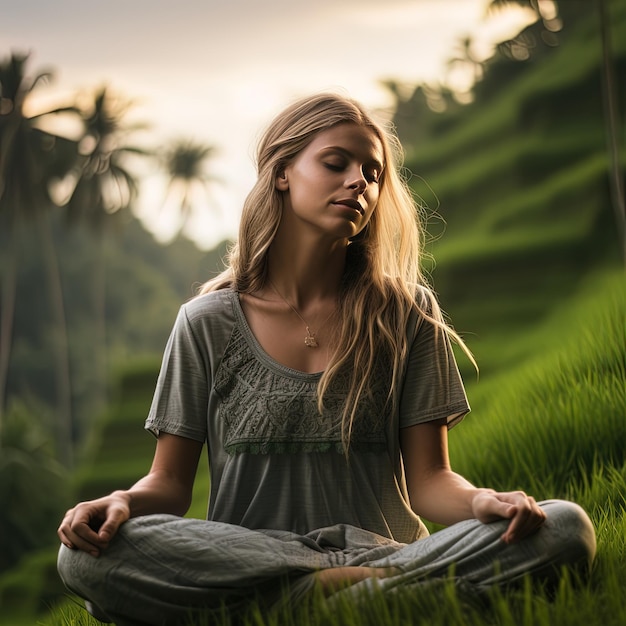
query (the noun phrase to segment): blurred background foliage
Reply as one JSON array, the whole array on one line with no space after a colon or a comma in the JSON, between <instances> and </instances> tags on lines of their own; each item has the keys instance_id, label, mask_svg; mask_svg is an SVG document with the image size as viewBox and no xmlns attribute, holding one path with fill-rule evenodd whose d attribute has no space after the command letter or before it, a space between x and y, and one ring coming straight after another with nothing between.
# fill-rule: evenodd
<instances>
[{"instance_id":1,"label":"blurred background foliage","mask_svg":"<svg viewBox=\"0 0 626 626\"><path fill-rule=\"evenodd\" d=\"M475 412L493 412L481 421L468 420L462 444L451 434L451 449L467 476L506 488L520 486L534 473L523 461L511 467L516 443L529 436L527 418L539 429L547 413L520 413L507 444L482 456L488 467L467 456L466 447L488 440L520 396L557 398L545 411L552 416L564 409L557 401L572 379L586 382L585 408L609 407L602 438L579 428L577 445L570 436L567 450L590 444L576 473L565 472L572 455L544 468L547 482L524 486L566 494L579 493L568 478L597 474L604 458L623 478L624 453L619 446L602 444L624 425L624 336L624 109L626 81L626 5L621 1L556 2L557 13L544 13L540 1L517 1L536 11L537 20L511 40L501 43L489 60L476 60L470 37L460 42L449 65L471 67L476 82L468 93L455 93L448 85L383 83L395 99L393 120L406 152L405 167L429 228L427 269L445 309L482 367L480 384L468 362L460 362ZM194 294L195 287L219 270L228 242L206 253L180 236L166 246L154 241L131 211L140 183L136 166L142 160L154 160L179 192L181 225L189 211L190 188L213 179L209 165L216 148L181 139L160 151L135 145L136 128L124 122L130 105L99 89L90 103L74 102L29 118L23 105L49 75L32 73L27 57L14 53L0 60L0 503L0 604L15 612L42 610L63 592L55 573L56 527L67 504L130 485L147 470L155 442L141 430L158 372L160 356L179 305ZM201 466L191 515L204 516L208 484L205 465ZM53 121L63 119L73 131L56 135ZM489 468L497 456L504 473L494 477ZM508 2L493 0L494 11ZM558 352L571 344L579 351ZM568 370L550 365L569 362Z\"/></svg>"},{"instance_id":2,"label":"blurred background foliage","mask_svg":"<svg viewBox=\"0 0 626 626\"><path fill-rule=\"evenodd\" d=\"M512 41L501 44L496 55L481 65L482 79L474 85L471 104L460 105L446 88L438 90L435 112L429 104L434 89L420 85L407 96L399 96L395 120L407 155L406 166L413 175L411 183L430 216L433 282L453 322L476 353L483 375L523 355L507 353L508 338L540 322L557 304L576 290L582 278L595 268L625 263L624 223L624 104L626 84L626 40L623 34L626 7L620 2L611 2L610 56L603 57L602 26L598 2L559 2L559 18L537 20ZM619 144L617 169L613 166L612 144ZM607 63L610 71L611 94L605 81ZM612 116L608 111L609 95L616 110ZM619 183L622 195L614 193Z\"/></svg>"}]
</instances>

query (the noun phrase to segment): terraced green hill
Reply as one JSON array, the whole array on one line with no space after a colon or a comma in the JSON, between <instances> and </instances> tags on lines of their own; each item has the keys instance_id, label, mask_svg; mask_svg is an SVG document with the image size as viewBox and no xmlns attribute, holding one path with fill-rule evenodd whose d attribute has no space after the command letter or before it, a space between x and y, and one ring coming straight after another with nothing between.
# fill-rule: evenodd
<instances>
[{"instance_id":1,"label":"terraced green hill","mask_svg":"<svg viewBox=\"0 0 626 626\"><path fill-rule=\"evenodd\" d=\"M620 265L620 250L609 191L609 167L601 74L601 43L595 11L590 3L590 18L563 30L562 45L544 54L539 61L513 67L512 62L495 59L488 65L484 82L477 84L475 103L437 115L426 111L421 90L400 104L398 125L403 142L408 148L406 165L413 174L411 184L431 214L436 210L446 223L431 216L431 232L438 238L429 245L435 260L433 283L456 328L465 335L478 360L484 375L522 355L507 353L508 337L531 328L576 291L584 277L596 268ZM626 117L626 3L611 2L611 17L614 73L617 81L622 147L625 143L624 124ZM425 116L432 130L423 133L420 117Z\"/></svg>"}]
</instances>

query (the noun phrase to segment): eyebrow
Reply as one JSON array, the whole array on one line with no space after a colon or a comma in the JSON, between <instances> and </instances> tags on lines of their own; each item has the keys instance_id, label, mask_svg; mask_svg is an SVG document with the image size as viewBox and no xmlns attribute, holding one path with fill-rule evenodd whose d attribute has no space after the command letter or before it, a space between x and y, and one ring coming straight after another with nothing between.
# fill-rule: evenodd
<instances>
[{"instance_id":1,"label":"eyebrow","mask_svg":"<svg viewBox=\"0 0 626 626\"><path fill-rule=\"evenodd\" d=\"M329 151L336 151L341 153L346 156L354 158L356 156L352 152L342 147L338 146L334 146L330 145L325 147L321 149L321 152L328 150ZM384 166L377 158L373 158L367 162L367 166L372 166L379 170L379 172L383 172Z\"/></svg>"}]
</instances>

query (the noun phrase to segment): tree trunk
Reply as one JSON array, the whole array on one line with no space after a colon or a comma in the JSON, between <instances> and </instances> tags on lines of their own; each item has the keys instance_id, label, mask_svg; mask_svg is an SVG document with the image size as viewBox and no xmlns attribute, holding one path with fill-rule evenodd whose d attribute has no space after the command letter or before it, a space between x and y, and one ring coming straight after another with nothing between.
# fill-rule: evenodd
<instances>
[{"instance_id":1,"label":"tree trunk","mask_svg":"<svg viewBox=\"0 0 626 626\"><path fill-rule=\"evenodd\" d=\"M107 375L108 357L106 313L106 236L101 228L96 234L97 242L97 250L95 254L94 282L93 289L96 345L94 350L95 378L95 403L97 411L101 411L105 408L107 401Z\"/></svg>"},{"instance_id":2,"label":"tree trunk","mask_svg":"<svg viewBox=\"0 0 626 626\"><path fill-rule=\"evenodd\" d=\"M1 429L7 401L7 390L9 367L13 335L13 324L15 308L16 293L17 242L17 219L14 213L9 228L10 232L4 257L2 276L2 285L0 311L0 429Z\"/></svg>"},{"instance_id":3,"label":"tree trunk","mask_svg":"<svg viewBox=\"0 0 626 626\"><path fill-rule=\"evenodd\" d=\"M620 134L617 112L618 108L615 80L613 71L610 20L606 0L597 0L602 48L602 79L604 110L604 119L606 129L610 168L609 181L611 192L611 199L623 262L626 266L626 209L624 189L624 181L618 142Z\"/></svg>"},{"instance_id":4,"label":"tree trunk","mask_svg":"<svg viewBox=\"0 0 626 626\"><path fill-rule=\"evenodd\" d=\"M54 322L53 337L53 344L57 364L55 368L58 418L57 430L58 450L60 460L68 468L73 468L73 425L71 383L69 357L69 347L64 300L58 258L54 243L49 211L43 211L37 221L40 232L44 262L48 276L49 295Z\"/></svg>"}]
</instances>

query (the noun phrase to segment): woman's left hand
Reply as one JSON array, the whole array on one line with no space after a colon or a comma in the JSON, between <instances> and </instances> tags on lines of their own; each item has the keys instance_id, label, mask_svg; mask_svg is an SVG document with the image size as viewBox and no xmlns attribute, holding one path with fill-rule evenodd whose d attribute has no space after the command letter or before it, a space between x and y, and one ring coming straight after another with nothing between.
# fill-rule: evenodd
<instances>
[{"instance_id":1,"label":"woman's left hand","mask_svg":"<svg viewBox=\"0 0 626 626\"><path fill-rule=\"evenodd\" d=\"M501 537L504 542L509 544L520 541L537 530L546 521L546 514L533 498L521 491L507 492L497 492L489 490L482 490L472 499L472 510L475 518L484 523L490 523L504 518L510 520L508 527Z\"/></svg>"}]
</instances>

